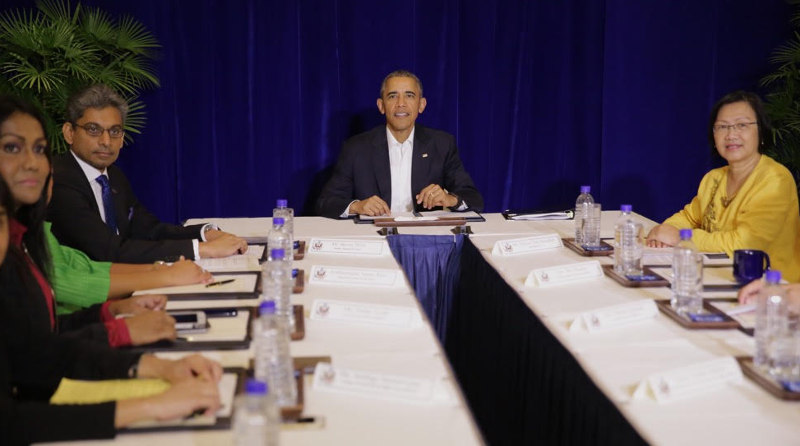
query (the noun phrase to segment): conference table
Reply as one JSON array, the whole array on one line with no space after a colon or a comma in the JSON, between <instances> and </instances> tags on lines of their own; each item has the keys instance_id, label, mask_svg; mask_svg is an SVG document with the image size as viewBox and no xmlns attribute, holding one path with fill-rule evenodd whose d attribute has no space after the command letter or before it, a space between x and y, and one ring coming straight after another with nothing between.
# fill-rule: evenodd
<instances>
[{"instance_id":1,"label":"conference table","mask_svg":"<svg viewBox=\"0 0 800 446\"><path fill-rule=\"evenodd\" d=\"M434 282L449 274L456 278L452 296L426 296L438 300L446 320L431 317L429 307L408 280L396 288L328 286L306 282L304 292L292 296L293 302L310 309L316 299L377 304L414 308L423 322L410 329L393 329L305 319L306 338L291 343L293 357L329 356L334 367L433 381L444 396L427 403L392 400L373 395L351 395L315 389L307 376L304 415L324 418L324 426L281 431L281 444L426 444L445 445L557 443L652 444L800 444L800 405L777 399L747 379L687 398L663 403L650 399L634 399L632 390L649 375L718 358L753 354L753 339L739 330L687 330L661 314L633 325L595 332L569 330L572 322L583 313L616 305L669 297L669 288L626 288L606 277L548 287L526 286L525 280L532 269L577 263L588 260L564 247L511 256L491 254L496 242L542 234L573 235L573 221L507 221L499 214L485 214L485 222L469 222L470 236L454 235L449 227L400 227L395 237L412 239L435 235L445 246L449 240L460 245L455 271L432 271ZM310 253L293 265L308 272L315 264L403 270L417 282L426 262L414 262L414 249L401 266L390 253L376 257ZM383 240L373 225L315 217L295 218L295 239L306 240L323 238ZM113 444L231 444L231 430L121 433ZM210 219L189 221L211 221L228 231L245 236L266 235L271 219ZM247 367L252 356L251 350L203 352L228 367ZM618 212L603 212L601 237L610 238ZM171 301L168 308L195 308L198 302ZM231 306L229 301L203 301L204 306ZM611 257L593 257L603 264L611 263ZM655 223L637 215L647 229ZM254 299L236 305L257 305Z\"/></svg>"}]
</instances>

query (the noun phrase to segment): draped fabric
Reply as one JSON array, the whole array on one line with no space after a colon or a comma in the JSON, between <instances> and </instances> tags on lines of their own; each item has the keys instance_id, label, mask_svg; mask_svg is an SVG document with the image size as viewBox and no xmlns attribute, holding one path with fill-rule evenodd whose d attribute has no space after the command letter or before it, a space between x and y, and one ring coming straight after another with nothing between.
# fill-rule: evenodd
<instances>
[{"instance_id":1,"label":"draped fabric","mask_svg":"<svg viewBox=\"0 0 800 446\"><path fill-rule=\"evenodd\" d=\"M714 100L732 89L755 89L759 78L770 71L768 54L790 36L790 6L781 0L676 0L664 2L622 0L413 0L398 2L363 0L212 1L146 0L115 2L84 0L83 5L98 5L113 15L130 14L154 32L163 46L156 67L163 86L144 95L148 116L147 127L123 153L119 161L144 203L166 221L209 216L268 216L276 198L285 197L301 216L308 214L345 138L383 122L375 104L382 78L393 69L408 68L421 76L428 105L419 122L455 134L464 164L485 197L487 212L514 207L566 207L574 203L580 184L592 184L595 197L608 210L630 202L635 210L661 220L690 200L703 173L713 167L706 139L707 114ZM29 0L4 0L4 6L30 5Z\"/></svg>"},{"instance_id":2,"label":"draped fabric","mask_svg":"<svg viewBox=\"0 0 800 446\"><path fill-rule=\"evenodd\" d=\"M440 341L444 343L447 326L453 302L453 297L459 277L461 252L464 236L460 234L451 236L419 235L401 235L387 236L387 241L394 256L403 269L406 276L414 289L415 294L433 327Z\"/></svg>"},{"instance_id":3,"label":"draped fabric","mask_svg":"<svg viewBox=\"0 0 800 446\"><path fill-rule=\"evenodd\" d=\"M467 238L461 253L461 269L445 343L445 350L467 400L488 444L496 445L565 444L640 445L646 443L610 400L598 388L574 358L501 276L483 258L479 250Z\"/></svg>"}]
</instances>

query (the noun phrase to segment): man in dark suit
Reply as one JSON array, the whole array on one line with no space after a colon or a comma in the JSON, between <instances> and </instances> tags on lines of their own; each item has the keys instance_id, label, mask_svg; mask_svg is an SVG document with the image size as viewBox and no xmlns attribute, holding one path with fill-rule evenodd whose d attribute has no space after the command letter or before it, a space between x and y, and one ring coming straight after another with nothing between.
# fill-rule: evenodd
<instances>
[{"instance_id":1,"label":"man in dark suit","mask_svg":"<svg viewBox=\"0 0 800 446\"><path fill-rule=\"evenodd\" d=\"M223 257L246 251L247 245L243 239L221 231L213 225L198 225L183 227L161 222L139 202L123 172L114 165L123 143L124 122L128 109L127 103L109 87L102 85L93 85L71 97L67 105L67 120L62 127L63 136L72 149L54 160L54 181L53 194L48 211L53 233L62 243L83 251L95 260L131 263L145 263L161 260L175 260L182 256L188 259Z\"/></svg>"},{"instance_id":2,"label":"man in dark suit","mask_svg":"<svg viewBox=\"0 0 800 446\"><path fill-rule=\"evenodd\" d=\"M386 116L386 124L351 138L344 143L332 176L323 189L317 203L317 211L320 215L334 218L357 214L375 216L445 207L455 210L483 210L483 200L460 160L453 136L441 131L415 125L416 118L426 107L421 81L412 73L402 69L388 74L382 84L377 106L380 112Z\"/></svg>"}]
</instances>

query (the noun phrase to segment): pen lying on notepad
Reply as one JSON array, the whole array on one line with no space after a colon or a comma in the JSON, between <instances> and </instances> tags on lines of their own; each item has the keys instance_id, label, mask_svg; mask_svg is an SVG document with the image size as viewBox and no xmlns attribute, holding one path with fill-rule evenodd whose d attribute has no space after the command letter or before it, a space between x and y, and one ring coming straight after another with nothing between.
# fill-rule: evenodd
<instances>
[{"instance_id":1,"label":"pen lying on notepad","mask_svg":"<svg viewBox=\"0 0 800 446\"><path fill-rule=\"evenodd\" d=\"M725 313L731 316L741 314L752 312L756 310L756 304L747 304L743 305L738 305L731 308L725 310Z\"/></svg>"},{"instance_id":2,"label":"pen lying on notepad","mask_svg":"<svg viewBox=\"0 0 800 446\"><path fill-rule=\"evenodd\" d=\"M218 281L206 284L205 286L206 288L216 286L222 285L234 282L236 280L234 279L228 279L226 280Z\"/></svg>"}]
</instances>

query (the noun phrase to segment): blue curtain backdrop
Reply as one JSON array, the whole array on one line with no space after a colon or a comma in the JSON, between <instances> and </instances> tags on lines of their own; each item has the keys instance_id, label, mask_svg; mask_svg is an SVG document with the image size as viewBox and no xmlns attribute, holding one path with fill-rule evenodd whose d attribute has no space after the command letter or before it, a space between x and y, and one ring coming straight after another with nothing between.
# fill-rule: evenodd
<instances>
[{"instance_id":1,"label":"blue curtain backdrop","mask_svg":"<svg viewBox=\"0 0 800 446\"><path fill-rule=\"evenodd\" d=\"M465 165L485 197L488 212L514 207L571 207L581 184L591 184L596 199L608 210L630 202L637 211L661 220L691 199L703 173L714 166L706 140L707 113L716 98L733 89L756 89L758 79L771 70L769 54L790 36L790 7L781 0L673 0L666 2L631 0L426 0L387 2L370 0L220 1L137 0L128 2L84 1L115 14L130 14L145 24L163 44L157 68L163 87L144 95L148 108L148 126L119 159L141 199L164 220L177 221L192 217L270 215L276 197L287 197L299 213L307 216L345 138L384 122L374 106L381 80L391 70L402 67L416 72L423 80L428 107L419 122L454 133ZM31 4L17 0L4 0L5 8Z\"/></svg>"}]
</instances>

